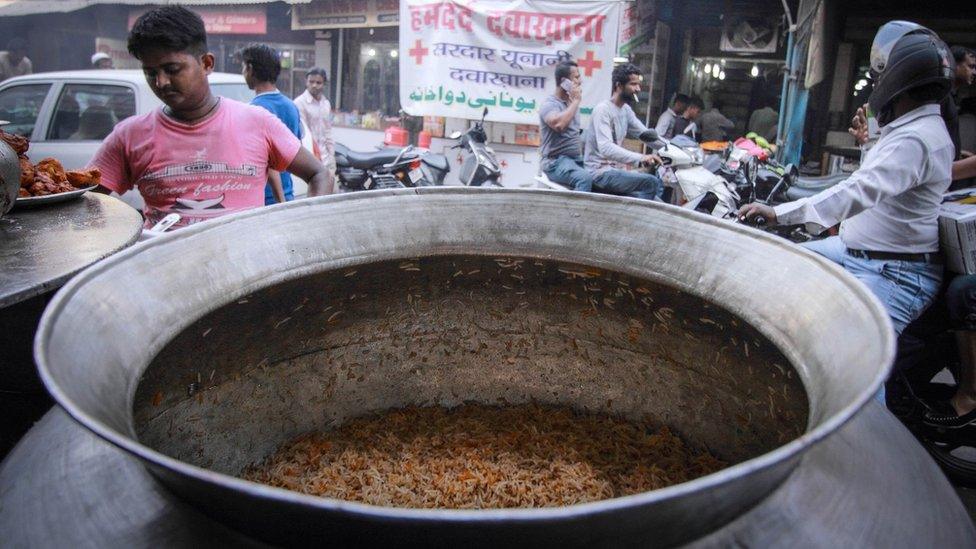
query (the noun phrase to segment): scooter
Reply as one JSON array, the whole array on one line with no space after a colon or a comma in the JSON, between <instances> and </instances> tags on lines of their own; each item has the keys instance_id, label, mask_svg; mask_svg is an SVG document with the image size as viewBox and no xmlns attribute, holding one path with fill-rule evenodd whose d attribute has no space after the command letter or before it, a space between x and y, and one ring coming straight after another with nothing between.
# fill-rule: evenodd
<instances>
[{"instance_id":1,"label":"scooter","mask_svg":"<svg viewBox=\"0 0 976 549\"><path fill-rule=\"evenodd\" d=\"M447 158L441 154L436 154L410 145L402 149L390 148L380 149L373 152L359 152L337 143L335 147L335 155L339 184L344 191L356 191L389 188L417 187L442 185L447 174L450 170Z\"/></svg>"},{"instance_id":2,"label":"scooter","mask_svg":"<svg viewBox=\"0 0 976 549\"><path fill-rule=\"evenodd\" d=\"M482 119L475 124L464 133L457 131L451 134L450 139L460 140L458 144L453 147L467 150L468 154L464 159L460 169L459 179L462 184L468 186L500 186L501 170L493 149L487 146L487 135L484 129L484 121L489 109L485 107L483 111Z\"/></svg>"},{"instance_id":3,"label":"scooter","mask_svg":"<svg viewBox=\"0 0 976 549\"><path fill-rule=\"evenodd\" d=\"M638 137L662 159L662 163L656 170L658 176L670 191L669 202L722 218L734 215L740 202L740 198L735 186L721 176L711 172L703 166L704 152L695 141L684 135L676 136L670 140L660 138L655 130L647 130Z\"/></svg>"}]
</instances>

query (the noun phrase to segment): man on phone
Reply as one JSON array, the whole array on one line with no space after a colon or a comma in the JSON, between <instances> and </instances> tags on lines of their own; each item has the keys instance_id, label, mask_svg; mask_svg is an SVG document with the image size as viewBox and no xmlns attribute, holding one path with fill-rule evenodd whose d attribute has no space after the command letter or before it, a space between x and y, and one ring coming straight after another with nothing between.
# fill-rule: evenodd
<instances>
[{"instance_id":1,"label":"man on phone","mask_svg":"<svg viewBox=\"0 0 976 549\"><path fill-rule=\"evenodd\" d=\"M541 161L539 165L549 180L576 191L588 192L592 190L593 179L589 172L585 169L582 156L582 145L579 109L582 98L581 81L577 62L566 60L557 64L555 71L557 86L555 93L544 100L540 110L541 143L540 148Z\"/></svg>"}]
</instances>

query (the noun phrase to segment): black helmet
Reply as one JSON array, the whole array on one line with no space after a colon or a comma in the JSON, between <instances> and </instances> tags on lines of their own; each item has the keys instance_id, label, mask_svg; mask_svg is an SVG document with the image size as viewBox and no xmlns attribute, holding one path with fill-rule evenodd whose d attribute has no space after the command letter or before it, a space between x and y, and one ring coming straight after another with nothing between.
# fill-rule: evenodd
<instances>
[{"instance_id":1,"label":"black helmet","mask_svg":"<svg viewBox=\"0 0 976 549\"><path fill-rule=\"evenodd\" d=\"M949 48L936 36L929 31L904 34L893 43L877 77L869 101L870 108L876 113L880 125L885 125L893 119L893 109L895 98L912 89L929 84L936 84L942 95L936 100L940 100L950 91L953 75L953 67Z\"/></svg>"},{"instance_id":2,"label":"black helmet","mask_svg":"<svg viewBox=\"0 0 976 549\"><path fill-rule=\"evenodd\" d=\"M870 68L872 77L876 80L884 70L888 62L888 57L897 41L908 34L928 34L938 36L934 32L927 28L914 22L898 20L893 20L881 26L874 37L870 53Z\"/></svg>"}]
</instances>

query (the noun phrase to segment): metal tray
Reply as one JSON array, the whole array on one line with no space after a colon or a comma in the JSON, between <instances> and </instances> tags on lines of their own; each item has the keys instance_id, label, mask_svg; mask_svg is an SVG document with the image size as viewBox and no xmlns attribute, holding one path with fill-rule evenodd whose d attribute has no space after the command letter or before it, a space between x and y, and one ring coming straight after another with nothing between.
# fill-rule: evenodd
<instances>
[{"instance_id":1,"label":"metal tray","mask_svg":"<svg viewBox=\"0 0 976 549\"><path fill-rule=\"evenodd\" d=\"M73 200L78 198L90 190L96 187L96 185L82 188L71 191L48 195L35 197L18 197L13 208L25 208L42 206L48 204L63 202Z\"/></svg>"}]
</instances>

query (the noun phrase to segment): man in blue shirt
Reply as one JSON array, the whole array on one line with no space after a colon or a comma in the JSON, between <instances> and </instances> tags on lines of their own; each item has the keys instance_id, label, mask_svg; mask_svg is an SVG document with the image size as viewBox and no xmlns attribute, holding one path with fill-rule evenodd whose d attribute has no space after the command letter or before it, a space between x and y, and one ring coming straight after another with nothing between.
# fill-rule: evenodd
<instances>
[{"instance_id":1,"label":"man in blue shirt","mask_svg":"<svg viewBox=\"0 0 976 549\"><path fill-rule=\"evenodd\" d=\"M243 65L242 73L249 88L258 93L250 104L262 107L274 114L301 140L302 132L299 112L294 103L277 89L276 82L281 69L279 53L268 45L251 45L240 52ZM265 190L265 205L294 200L292 179L289 173L269 170L269 183Z\"/></svg>"}]
</instances>

